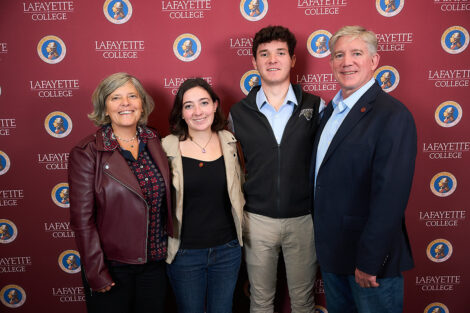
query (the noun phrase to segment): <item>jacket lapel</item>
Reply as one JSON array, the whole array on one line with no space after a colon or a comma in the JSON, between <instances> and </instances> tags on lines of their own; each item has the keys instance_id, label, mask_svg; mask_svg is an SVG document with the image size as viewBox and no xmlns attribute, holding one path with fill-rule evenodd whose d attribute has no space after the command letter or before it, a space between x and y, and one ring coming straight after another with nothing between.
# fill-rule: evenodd
<instances>
[{"instance_id":1,"label":"jacket lapel","mask_svg":"<svg viewBox=\"0 0 470 313\"><path fill-rule=\"evenodd\" d=\"M137 180L135 176L132 172L124 158L118 150L114 150L109 158L105 161L104 166L104 172L106 173L128 188L129 188L137 194L144 198L141 189Z\"/></svg>"},{"instance_id":2,"label":"jacket lapel","mask_svg":"<svg viewBox=\"0 0 470 313\"><path fill-rule=\"evenodd\" d=\"M173 233L173 237L178 238L180 237L181 231L183 208L183 195L184 189L183 172L182 157L179 148L179 140L178 136L173 135L169 135L162 140L162 145L170 163L171 177L172 184L170 185L174 188L174 192L172 192L172 199L174 208L173 215L174 213L174 218L177 222L177 229L174 228Z\"/></svg>"},{"instance_id":3,"label":"jacket lapel","mask_svg":"<svg viewBox=\"0 0 470 313\"><path fill-rule=\"evenodd\" d=\"M179 146L179 138L174 135L169 135L163 139L162 144L166 154L170 163L171 170L172 176L172 184L176 191L182 194L183 186L183 174L182 157L180 153Z\"/></svg>"},{"instance_id":4,"label":"jacket lapel","mask_svg":"<svg viewBox=\"0 0 470 313\"><path fill-rule=\"evenodd\" d=\"M323 160L322 165L325 164L338 146L348 135L352 130L360 121L363 117L367 115L373 108L373 100L376 98L377 94L381 89L379 85L376 83L369 88L369 89L357 102L353 107L344 120L334 137L327 151Z\"/></svg>"},{"instance_id":5,"label":"jacket lapel","mask_svg":"<svg viewBox=\"0 0 470 313\"><path fill-rule=\"evenodd\" d=\"M234 182L235 168L236 168L234 163L236 159L236 152L234 147L236 142L235 137L230 133L222 131L218 131L218 135L221 142L222 151L224 158L225 167L228 190L231 190ZM234 143L234 146L229 144Z\"/></svg>"},{"instance_id":6,"label":"jacket lapel","mask_svg":"<svg viewBox=\"0 0 470 313\"><path fill-rule=\"evenodd\" d=\"M97 149L101 151L107 151L111 153L108 158L104 157L103 160L103 169L104 173L105 173L143 198L145 197L142 192L139 184L135 176L132 171L129 167L125 159L117 149L111 150L106 150L104 144L102 129L101 128L97 130L95 135L96 137Z\"/></svg>"},{"instance_id":7,"label":"jacket lapel","mask_svg":"<svg viewBox=\"0 0 470 313\"><path fill-rule=\"evenodd\" d=\"M333 105L331 101L330 102L326 107L323 112L323 116L321 118L320 123L318 127L314 141L312 157L312 161L315 166L317 150L319 141L324 128L327 122L331 116L333 111Z\"/></svg>"}]
</instances>

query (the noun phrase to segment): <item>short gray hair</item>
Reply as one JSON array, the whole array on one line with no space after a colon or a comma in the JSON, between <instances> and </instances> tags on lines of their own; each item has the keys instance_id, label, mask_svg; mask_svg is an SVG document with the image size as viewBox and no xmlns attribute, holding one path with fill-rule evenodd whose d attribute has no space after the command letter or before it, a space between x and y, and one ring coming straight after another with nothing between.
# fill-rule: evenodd
<instances>
[{"instance_id":1,"label":"short gray hair","mask_svg":"<svg viewBox=\"0 0 470 313\"><path fill-rule=\"evenodd\" d=\"M356 25L354 26L345 26L338 30L330 39L329 44L329 48L331 53L331 57L335 56L334 55L334 47L338 39L345 36L350 36L354 38L361 38L366 44L368 48L369 54L374 55L377 51L377 39L376 34L372 31L368 30L361 26Z\"/></svg>"},{"instance_id":2,"label":"short gray hair","mask_svg":"<svg viewBox=\"0 0 470 313\"><path fill-rule=\"evenodd\" d=\"M128 73L121 72L115 73L103 79L93 93L92 97L92 101L94 109L92 113L88 114L88 118L97 126L101 126L112 123L108 115L106 117L106 98L117 89L129 82L135 87L142 101L142 114L139 120L139 125L146 125L148 117L153 110L155 105L153 100L144 88L138 79Z\"/></svg>"}]
</instances>

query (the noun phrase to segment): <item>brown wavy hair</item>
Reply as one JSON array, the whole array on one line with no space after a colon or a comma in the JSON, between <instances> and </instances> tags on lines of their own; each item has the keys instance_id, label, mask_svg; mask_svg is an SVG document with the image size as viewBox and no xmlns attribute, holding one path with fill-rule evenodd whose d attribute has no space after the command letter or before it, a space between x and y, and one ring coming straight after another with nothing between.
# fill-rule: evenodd
<instances>
[{"instance_id":1,"label":"brown wavy hair","mask_svg":"<svg viewBox=\"0 0 470 313\"><path fill-rule=\"evenodd\" d=\"M217 102L218 104L214 115L214 119L210 129L213 131L219 131L225 129L227 125L227 120L222 111L220 103L220 99L209 84L204 79L197 77L199 78L192 78L188 79L182 83L175 97L174 103L169 118L170 130L171 134L178 136L181 141L186 140L189 136L187 123L182 117L183 101L183 97L186 91L196 87L200 87L206 90L210 96L213 102Z\"/></svg>"}]
</instances>

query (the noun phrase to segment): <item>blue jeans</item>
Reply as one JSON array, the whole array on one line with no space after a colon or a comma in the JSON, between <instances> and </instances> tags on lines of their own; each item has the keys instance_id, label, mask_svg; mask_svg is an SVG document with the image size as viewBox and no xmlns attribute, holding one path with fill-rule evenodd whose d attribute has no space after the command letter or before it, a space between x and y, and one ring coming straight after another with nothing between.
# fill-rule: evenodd
<instances>
[{"instance_id":1,"label":"blue jeans","mask_svg":"<svg viewBox=\"0 0 470 313\"><path fill-rule=\"evenodd\" d=\"M322 277L324 281L324 286L328 313L403 313L403 295L404 291L403 284L403 276L396 277L376 279L380 286L376 288L362 288L356 283L354 275L339 275L322 271Z\"/></svg>"},{"instance_id":2,"label":"blue jeans","mask_svg":"<svg viewBox=\"0 0 470 313\"><path fill-rule=\"evenodd\" d=\"M169 279L175 294L179 313L228 313L232 312L233 295L237 280L241 261L241 248L237 240L233 240L223 245L205 249L180 249L177 254L173 262L167 266L167 270Z\"/></svg>"}]
</instances>

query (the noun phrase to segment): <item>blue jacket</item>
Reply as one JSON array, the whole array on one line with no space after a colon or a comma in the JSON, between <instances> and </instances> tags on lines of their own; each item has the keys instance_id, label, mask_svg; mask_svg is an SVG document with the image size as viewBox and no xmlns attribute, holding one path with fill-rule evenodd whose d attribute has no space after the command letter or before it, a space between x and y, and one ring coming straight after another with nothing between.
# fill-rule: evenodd
<instances>
[{"instance_id":1,"label":"blue jacket","mask_svg":"<svg viewBox=\"0 0 470 313\"><path fill-rule=\"evenodd\" d=\"M408 201L413 177L417 145L416 129L412 115L403 104L386 93L375 82L357 102L347 116L333 139L318 171L313 209L316 248L320 265L323 271L339 274L353 275L356 268L366 273L380 277L393 277L413 267L413 261L405 223L404 213ZM329 103L315 139L311 169L315 168L316 152L320 136L333 108Z\"/></svg>"}]
</instances>

